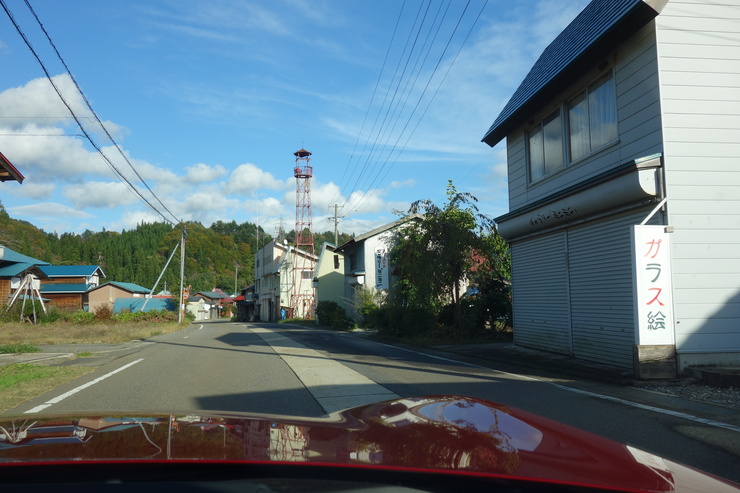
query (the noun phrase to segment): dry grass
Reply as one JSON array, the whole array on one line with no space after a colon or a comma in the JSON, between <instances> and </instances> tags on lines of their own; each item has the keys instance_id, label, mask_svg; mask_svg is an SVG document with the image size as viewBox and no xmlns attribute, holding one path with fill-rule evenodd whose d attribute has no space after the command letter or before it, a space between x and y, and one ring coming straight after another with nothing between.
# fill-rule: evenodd
<instances>
[{"instance_id":1,"label":"dry grass","mask_svg":"<svg viewBox=\"0 0 740 493\"><path fill-rule=\"evenodd\" d=\"M184 327L175 322L150 324L146 323L111 323L77 324L62 322L35 325L13 322L0 324L0 346L24 343L38 345L96 343L122 343L166 333L172 333Z\"/></svg>"},{"instance_id":2,"label":"dry grass","mask_svg":"<svg viewBox=\"0 0 740 493\"><path fill-rule=\"evenodd\" d=\"M0 367L0 413L14 408L23 403L48 391L61 384L65 383L94 370L94 368L77 366L56 367L40 366L29 364L13 364Z\"/></svg>"}]
</instances>

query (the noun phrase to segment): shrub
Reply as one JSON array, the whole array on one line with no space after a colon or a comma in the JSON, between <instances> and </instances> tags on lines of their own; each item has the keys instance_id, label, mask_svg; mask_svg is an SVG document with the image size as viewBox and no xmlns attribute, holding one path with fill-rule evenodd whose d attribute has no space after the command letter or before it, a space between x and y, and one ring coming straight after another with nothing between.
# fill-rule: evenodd
<instances>
[{"instance_id":1,"label":"shrub","mask_svg":"<svg viewBox=\"0 0 740 493\"><path fill-rule=\"evenodd\" d=\"M387 307L387 300L386 293L378 290L363 287L356 291L355 304L355 311L360 315L362 324L365 328L373 328L378 329L382 328L388 324Z\"/></svg>"},{"instance_id":2,"label":"shrub","mask_svg":"<svg viewBox=\"0 0 740 493\"><path fill-rule=\"evenodd\" d=\"M378 327L380 333L395 336L413 336L418 335L432 331L435 327L435 318L433 313L429 309L418 307L408 307L391 305L383 309L387 318L387 326Z\"/></svg>"},{"instance_id":3,"label":"shrub","mask_svg":"<svg viewBox=\"0 0 740 493\"><path fill-rule=\"evenodd\" d=\"M95 308L94 313L94 318L97 320L110 320L113 314L111 305L106 303L99 306Z\"/></svg>"},{"instance_id":4,"label":"shrub","mask_svg":"<svg viewBox=\"0 0 740 493\"><path fill-rule=\"evenodd\" d=\"M56 322L59 320L64 318L64 314L55 307L51 306L47 306L47 312L41 315L39 322L42 324L47 324Z\"/></svg>"},{"instance_id":5,"label":"shrub","mask_svg":"<svg viewBox=\"0 0 740 493\"><path fill-rule=\"evenodd\" d=\"M150 310L142 312L141 311L132 313L128 311L121 312L120 314L112 315L111 320L124 323L127 322L141 322L154 323L177 322L178 318L178 313L168 310Z\"/></svg>"},{"instance_id":6,"label":"shrub","mask_svg":"<svg viewBox=\"0 0 740 493\"><path fill-rule=\"evenodd\" d=\"M36 316L36 320L41 320L44 315L44 312L40 301L36 300L26 300L24 308L22 299L17 299L13 306L8 308L7 304L1 307L2 311L0 316L0 320L10 322L17 322L22 319L25 321L32 321L35 309ZM23 317L21 317L21 310L23 310Z\"/></svg>"},{"instance_id":7,"label":"shrub","mask_svg":"<svg viewBox=\"0 0 740 493\"><path fill-rule=\"evenodd\" d=\"M75 311L68 314L64 317L66 321L77 324L88 324L94 322L95 318L95 314L83 311Z\"/></svg>"},{"instance_id":8,"label":"shrub","mask_svg":"<svg viewBox=\"0 0 740 493\"><path fill-rule=\"evenodd\" d=\"M324 300L318 302L316 312L319 323L324 326L328 326L334 328L339 328L343 329L349 327L349 321L346 316L343 308L337 302Z\"/></svg>"}]
</instances>

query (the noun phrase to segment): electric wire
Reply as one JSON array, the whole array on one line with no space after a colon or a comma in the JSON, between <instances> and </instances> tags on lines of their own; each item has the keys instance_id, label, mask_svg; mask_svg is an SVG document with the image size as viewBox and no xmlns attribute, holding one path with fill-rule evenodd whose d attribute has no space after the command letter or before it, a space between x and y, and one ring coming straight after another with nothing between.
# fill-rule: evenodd
<instances>
[{"instance_id":1,"label":"electric wire","mask_svg":"<svg viewBox=\"0 0 740 493\"><path fill-rule=\"evenodd\" d=\"M341 188L343 185L347 170L350 166L357 148L357 146L361 137L376 94L381 81L390 52L394 40L398 29L404 8L406 4L406 0L404 0L398 15L384 59L369 102L359 131L347 164L345 167L336 192L335 193L329 203L333 203L341 197Z\"/></svg>"},{"instance_id":2,"label":"electric wire","mask_svg":"<svg viewBox=\"0 0 740 493\"><path fill-rule=\"evenodd\" d=\"M379 181L381 182L385 179L395 163L398 159L405 148L418 127L429 108L436 97L438 93L440 88L441 88L457 58L462 50L472 31L480 17L488 2L488 0L486 1L476 17L475 20L468 31L465 37L458 50L453 58L440 82L419 119L396 156L396 157L391 163L388 169L383 176ZM356 210L364 201L364 195L362 200L361 199L355 209ZM376 180L374 180L368 187L368 191L375 184ZM382 166L380 172L383 168L387 163L387 159ZM402 135L406 128L405 126L401 134ZM395 149L398 142L398 140L393 148ZM421 98L420 98L417 105L421 102ZM410 122L411 118L410 117L407 123ZM378 175L380 174L376 175L376 179L380 176ZM416 106L413 111L416 112ZM462 15L460 19L462 21ZM431 83L431 77L429 81ZM446 46L445 52L447 48ZM388 155L390 156L392 153ZM399 138L400 141L400 135Z\"/></svg>"},{"instance_id":3,"label":"electric wire","mask_svg":"<svg viewBox=\"0 0 740 493\"><path fill-rule=\"evenodd\" d=\"M164 204L149 186L128 158L119 145L114 139L93 108L56 46L46 29L28 0L23 0L41 29L66 71L94 118L116 149L136 175L144 186L171 217L174 218L176 223L181 222Z\"/></svg>"},{"instance_id":4,"label":"electric wire","mask_svg":"<svg viewBox=\"0 0 740 493\"><path fill-rule=\"evenodd\" d=\"M430 44L424 55L423 61L413 79L413 83L410 84L410 77L406 82L402 93L405 97L402 104L400 99L396 104L397 112L394 108L393 116L394 115L393 123L388 126L381 137L384 139L378 147L378 156L372 165L377 167L377 163L381 160L384 153L381 149L387 148L389 142L405 108L411 96L411 92L416 86L419 77L428 57L431 52L432 44ZM448 2L445 12L436 30L432 39L433 44L437 37L449 10L451 2ZM436 22L443 4L441 3L434 20L432 24L432 29ZM423 46L415 63L414 69L417 66L423 51ZM354 186L352 192L361 187L358 180ZM436 71L436 66L427 84L427 88ZM366 164L370 163L371 158L373 158L374 154L373 152L366 161ZM389 157L395 148L395 144L388 151ZM431 28L424 44L425 47L431 33ZM421 95L419 101L423 98L426 88ZM413 118L413 111L409 118ZM409 125L407 121L404 129ZM415 70L411 70L413 75ZM405 91L408 87L408 92ZM419 102L415 105L418 106Z\"/></svg>"},{"instance_id":5,"label":"electric wire","mask_svg":"<svg viewBox=\"0 0 740 493\"><path fill-rule=\"evenodd\" d=\"M417 111L425 95L451 44L453 39L459 28L470 4L469 0L460 16L452 33L449 38L443 51L438 59L434 69L431 74L424 89L418 99L414 108L385 160L370 184L366 187L367 191L356 201L354 206L348 206L349 211L357 211L360 205L364 203L369 195L369 192L378 180L381 174L388 164L394 152L398 152L383 176L383 180L400 156L423 119L455 62L487 4L487 0L479 12L459 48L448 67L446 72L429 101L403 145L399 150L398 145ZM351 194L348 194L348 198L343 205L347 205Z\"/></svg>"},{"instance_id":6,"label":"electric wire","mask_svg":"<svg viewBox=\"0 0 740 493\"><path fill-rule=\"evenodd\" d=\"M394 82L399 71L399 69L403 60L403 54L405 53L412 35L422 9L423 4L420 4L419 8L417 11L415 19L404 46L389 83L382 101L379 107L378 112L375 116L372 126L364 142L363 147L360 153L361 156L365 154L369 143L377 125L383 108L384 108ZM353 169L349 179L350 183L359 166L359 161ZM388 49L388 53L392 49L392 39ZM360 177L364 173L364 169L360 171ZM375 143L371 149L371 154L374 147ZM368 111L371 109L368 106ZM365 164L368 162L365 159ZM375 139L377 143L377 136ZM360 134L358 138L362 135Z\"/></svg>"},{"instance_id":7,"label":"electric wire","mask_svg":"<svg viewBox=\"0 0 740 493\"><path fill-rule=\"evenodd\" d=\"M50 83L60 99L72 116L84 136L117 176L127 184L129 189L134 193L166 222L174 225L170 220L148 201L134 185L128 180L95 142L85 129L80 120L62 94L61 91L54 81L45 65L38 54L33 47L23 31L20 27L4 0L0 0L0 4L11 22L34 57L41 67L47 79Z\"/></svg>"}]
</instances>

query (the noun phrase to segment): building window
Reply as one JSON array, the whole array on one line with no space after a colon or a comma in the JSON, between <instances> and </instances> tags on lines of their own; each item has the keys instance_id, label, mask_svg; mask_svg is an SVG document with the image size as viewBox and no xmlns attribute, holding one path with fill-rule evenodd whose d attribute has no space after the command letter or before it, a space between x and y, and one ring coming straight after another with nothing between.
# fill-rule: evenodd
<instances>
[{"instance_id":1,"label":"building window","mask_svg":"<svg viewBox=\"0 0 740 493\"><path fill-rule=\"evenodd\" d=\"M303 270L302 269L301 274L302 279L306 280L309 279L313 279L313 270Z\"/></svg>"},{"instance_id":2,"label":"building window","mask_svg":"<svg viewBox=\"0 0 740 493\"><path fill-rule=\"evenodd\" d=\"M529 131L527 135L527 147L530 176L530 181L534 182L563 168L569 163L581 159L618 139L617 124L616 95L613 75L611 72L593 83L566 104L564 109L559 108L551 113Z\"/></svg>"},{"instance_id":3,"label":"building window","mask_svg":"<svg viewBox=\"0 0 740 493\"><path fill-rule=\"evenodd\" d=\"M616 99L613 75L611 73L593 83L585 90L576 96L568 105L569 143L570 157L571 161L577 160L608 144L617 139L617 120Z\"/></svg>"},{"instance_id":4,"label":"building window","mask_svg":"<svg viewBox=\"0 0 740 493\"><path fill-rule=\"evenodd\" d=\"M532 181L536 180L557 170L564 166L563 145L563 137L562 120L559 108L549 115L533 129L529 132L529 153L531 177Z\"/></svg>"}]
</instances>

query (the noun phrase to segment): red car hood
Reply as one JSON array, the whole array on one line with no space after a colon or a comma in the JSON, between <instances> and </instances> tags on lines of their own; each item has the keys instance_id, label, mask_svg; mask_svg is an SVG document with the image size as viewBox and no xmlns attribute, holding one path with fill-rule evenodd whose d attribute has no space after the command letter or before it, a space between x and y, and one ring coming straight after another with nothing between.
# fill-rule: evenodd
<instances>
[{"instance_id":1,"label":"red car hood","mask_svg":"<svg viewBox=\"0 0 740 493\"><path fill-rule=\"evenodd\" d=\"M700 492L739 491L739 486L650 454L523 411L477 399L455 396L431 396L394 400L346 410L322 419L310 419L260 415L140 415L48 417L41 419L24 417L0 418L0 477L7 466L113 461L160 462L180 461L297 464L423 471L436 473L470 475L611 488L622 491L693 491Z\"/></svg>"}]
</instances>

